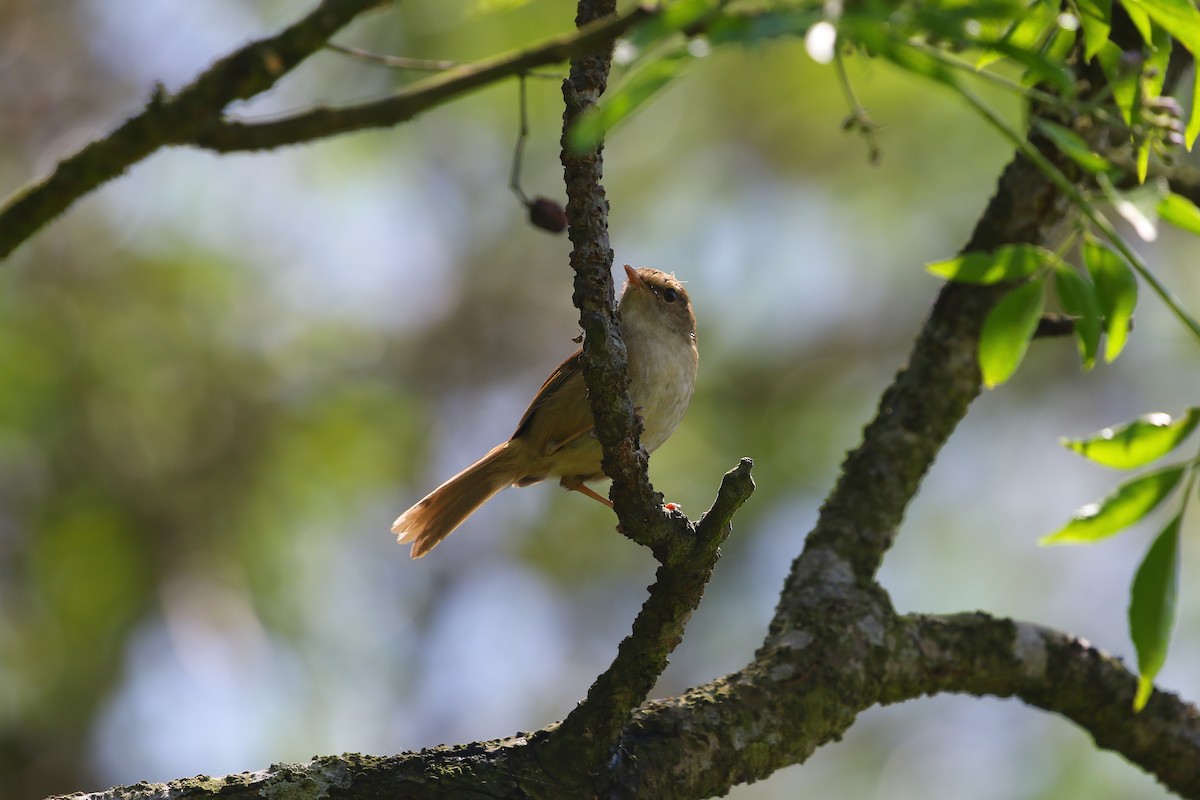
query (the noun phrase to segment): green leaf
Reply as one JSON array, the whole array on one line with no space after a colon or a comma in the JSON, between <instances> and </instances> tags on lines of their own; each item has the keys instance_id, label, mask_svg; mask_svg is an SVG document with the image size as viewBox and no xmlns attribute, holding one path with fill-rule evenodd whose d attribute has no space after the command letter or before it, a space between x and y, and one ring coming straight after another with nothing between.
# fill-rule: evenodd
<instances>
[{"instance_id":1,"label":"green leaf","mask_svg":"<svg viewBox=\"0 0 1200 800\"><path fill-rule=\"evenodd\" d=\"M1086 372L1094 367L1098 351L1101 331L1101 312L1095 289L1090 281L1084 278L1069 265L1063 264L1054 272L1057 293L1065 311L1075 317L1074 334L1080 354L1083 368Z\"/></svg>"},{"instance_id":2,"label":"green leaf","mask_svg":"<svg viewBox=\"0 0 1200 800\"><path fill-rule=\"evenodd\" d=\"M991 284L1022 279L1030 276L1042 267L1055 263L1059 260L1052 252L1037 246L1025 244L1003 245L992 252L974 251L944 261L929 263L925 269L933 275L957 282L977 284Z\"/></svg>"},{"instance_id":3,"label":"green leaf","mask_svg":"<svg viewBox=\"0 0 1200 800\"><path fill-rule=\"evenodd\" d=\"M1037 325L1045 303L1045 277L1041 276L1013 289L1000 300L987 316L981 334L979 348L979 362L984 386L990 389L994 388L1008 380L1016 370L1024 356Z\"/></svg>"},{"instance_id":4,"label":"green leaf","mask_svg":"<svg viewBox=\"0 0 1200 800\"><path fill-rule=\"evenodd\" d=\"M709 0L675 0L674 2L664 3L662 9L650 19L634 28L625 39L640 53L646 52L656 44L672 34L684 29L693 27L718 11L716 5Z\"/></svg>"},{"instance_id":5,"label":"green leaf","mask_svg":"<svg viewBox=\"0 0 1200 800\"><path fill-rule=\"evenodd\" d=\"M1141 142L1138 146L1136 154L1136 166L1137 178L1139 183L1144 183L1147 178L1151 143L1148 138ZM1146 241L1152 241L1152 238Z\"/></svg>"},{"instance_id":6,"label":"green leaf","mask_svg":"<svg viewBox=\"0 0 1200 800\"><path fill-rule=\"evenodd\" d=\"M1157 210L1161 218L1178 227L1196 234L1200 235L1200 209L1191 200L1173 193L1169 193L1160 200Z\"/></svg>"},{"instance_id":7,"label":"green leaf","mask_svg":"<svg viewBox=\"0 0 1200 800\"><path fill-rule=\"evenodd\" d=\"M1032 51L1037 49L1050 31L1054 29L1059 10L1057 3L1035 1L1027 5L1019 14L1014 17L1014 23L1001 39L1013 47Z\"/></svg>"},{"instance_id":8,"label":"green leaf","mask_svg":"<svg viewBox=\"0 0 1200 800\"><path fill-rule=\"evenodd\" d=\"M1112 93L1114 102L1126 123L1132 126L1135 106L1138 102L1140 90L1140 69L1134 67L1125 61L1123 51L1114 43L1108 40L1101 48L1096 56L1100 64Z\"/></svg>"},{"instance_id":9,"label":"green leaf","mask_svg":"<svg viewBox=\"0 0 1200 800\"><path fill-rule=\"evenodd\" d=\"M1080 20L1085 46L1085 59L1090 61L1107 41L1111 31L1111 0L1077 0L1076 4L1081 14Z\"/></svg>"},{"instance_id":10,"label":"green leaf","mask_svg":"<svg viewBox=\"0 0 1200 800\"><path fill-rule=\"evenodd\" d=\"M1185 471L1184 465L1176 465L1148 473L1121 484L1114 492L1098 502L1088 504L1076 511L1072 519L1061 529L1042 538L1039 543L1043 545L1089 543L1106 538L1141 520L1162 502L1178 484Z\"/></svg>"},{"instance_id":11,"label":"green leaf","mask_svg":"<svg viewBox=\"0 0 1200 800\"><path fill-rule=\"evenodd\" d=\"M1139 21L1147 17L1184 45L1194 55L1200 54L1200 12L1191 0L1122 0L1122 4L1149 44L1153 44L1151 33L1143 29Z\"/></svg>"},{"instance_id":12,"label":"green leaf","mask_svg":"<svg viewBox=\"0 0 1200 800\"><path fill-rule=\"evenodd\" d=\"M958 77L950 66L921 50L902 42L897 42L886 34L876 34L860 29L859 39L865 43L870 50L887 59L904 70L936 81L952 87L958 86Z\"/></svg>"},{"instance_id":13,"label":"green leaf","mask_svg":"<svg viewBox=\"0 0 1200 800\"><path fill-rule=\"evenodd\" d=\"M1104 317L1104 331L1106 336L1105 361L1111 363L1119 356L1127 342L1130 324L1137 301L1138 286L1135 275L1123 258L1103 244L1089 235L1085 240L1083 248L1084 261L1095 286L1098 301Z\"/></svg>"},{"instance_id":14,"label":"green leaf","mask_svg":"<svg viewBox=\"0 0 1200 800\"><path fill-rule=\"evenodd\" d=\"M1035 126L1065 154L1090 173L1106 172L1115 168L1108 160L1093 151L1082 137L1074 131L1063 126L1045 119L1037 118L1034 122Z\"/></svg>"},{"instance_id":15,"label":"green leaf","mask_svg":"<svg viewBox=\"0 0 1200 800\"><path fill-rule=\"evenodd\" d=\"M581 116L572 127L568 135L569 144L575 152L582 153L595 149L603 140L604 136L618 124L629 116L660 90L681 74L695 60L684 45L669 50L645 63L628 77L616 90L602 98L598 105Z\"/></svg>"},{"instance_id":16,"label":"green leaf","mask_svg":"<svg viewBox=\"0 0 1200 800\"><path fill-rule=\"evenodd\" d=\"M745 45L752 45L761 41L786 36L804 36L812 25L825 17L820 7L800 10L768 11L752 15L737 13L718 13L705 25L709 41L715 46L734 42Z\"/></svg>"},{"instance_id":17,"label":"green leaf","mask_svg":"<svg viewBox=\"0 0 1200 800\"><path fill-rule=\"evenodd\" d=\"M1193 80L1192 106L1188 122L1185 131L1185 143L1188 150L1191 150L1200 132L1200 80Z\"/></svg>"},{"instance_id":18,"label":"green leaf","mask_svg":"<svg viewBox=\"0 0 1200 800\"><path fill-rule=\"evenodd\" d=\"M1191 407L1181 416L1173 420L1169 415L1161 412L1143 415L1132 421L1121 425L1106 428L1084 439L1072 440L1062 439L1060 444L1089 459L1104 466L1119 469L1135 469L1146 465L1169 453L1192 433L1200 421L1200 407Z\"/></svg>"},{"instance_id":19,"label":"green leaf","mask_svg":"<svg viewBox=\"0 0 1200 800\"><path fill-rule=\"evenodd\" d=\"M527 4L530 0L477 0L476 5L476 11L482 13L490 13L512 11Z\"/></svg>"},{"instance_id":20,"label":"green leaf","mask_svg":"<svg viewBox=\"0 0 1200 800\"><path fill-rule=\"evenodd\" d=\"M997 42L981 42L980 44L1026 67L1027 71L1021 82L1032 85L1044 80L1052 83L1059 92L1069 97L1075 94L1075 82L1071 72L1062 66L1060 62L1055 60L1053 52L1045 56L1038 51L1015 46L1005 41ZM1069 51L1071 42L1066 39L1074 35L1057 28L1050 45Z\"/></svg>"},{"instance_id":21,"label":"green leaf","mask_svg":"<svg viewBox=\"0 0 1200 800\"><path fill-rule=\"evenodd\" d=\"M1182 513L1179 513L1157 536L1140 565L1133 581L1128 615L1131 635L1138 657L1139 683L1133 709L1138 712L1145 706L1153 690L1152 682L1164 663L1176 615L1179 577L1180 527Z\"/></svg>"},{"instance_id":22,"label":"green leaf","mask_svg":"<svg viewBox=\"0 0 1200 800\"><path fill-rule=\"evenodd\" d=\"M1163 28L1159 26L1153 27L1150 51L1146 59L1142 70L1144 78L1143 91L1146 96L1152 98L1159 97L1165 82L1173 41L1170 34Z\"/></svg>"},{"instance_id":23,"label":"green leaf","mask_svg":"<svg viewBox=\"0 0 1200 800\"><path fill-rule=\"evenodd\" d=\"M1130 0L1122 0L1122 3L1131 21L1139 32L1146 43L1151 41L1152 33L1149 16L1137 3Z\"/></svg>"}]
</instances>

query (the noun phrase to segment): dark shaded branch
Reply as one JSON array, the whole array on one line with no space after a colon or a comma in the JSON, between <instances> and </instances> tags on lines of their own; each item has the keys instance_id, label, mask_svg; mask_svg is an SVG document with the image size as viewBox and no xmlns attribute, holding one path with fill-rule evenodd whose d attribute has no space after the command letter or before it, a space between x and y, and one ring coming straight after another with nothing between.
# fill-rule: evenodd
<instances>
[{"instance_id":1,"label":"dark shaded branch","mask_svg":"<svg viewBox=\"0 0 1200 800\"><path fill-rule=\"evenodd\" d=\"M91 795L71 795L72 800L181 800L186 797L243 800L281 794L301 800L332 796L430 798L477 798L485 785L489 796L540 798L694 798L721 794L732 785L764 777L780 767L804 761L819 746L841 736L843 719L878 703L895 703L939 692L1002 697L1018 696L1032 706L1068 717L1089 732L1100 747L1113 750L1154 774L1165 786L1184 797L1200 797L1200 711L1171 694L1156 692L1142 713L1131 713L1135 679L1119 661L1067 634L1031 624L979 615L897 617L877 598L829 628L795 631L786 640L761 651L747 667L682 695L642 706L622 736L604 774L591 776L585 785L563 783L555 774L565 771L552 744L559 726L502 740L434 748L390 758L349 754L220 778L201 777L111 789Z\"/></svg>"},{"instance_id":2,"label":"dark shaded branch","mask_svg":"<svg viewBox=\"0 0 1200 800\"><path fill-rule=\"evenodd\" d=\"M663 497L654 491L647 477L648 456L637 441L641 431L628 393L627 354L620 333L615 308L615 291L611 273L613 261L607 226L608 203L602 184L602 145L592 152L576 153L568 145L566 134L573 121L596 103L606 87L611 61L611 51L574 58L563 92L565 104L561 160L563 164L567 196L568 234L573 246L570 262L575 274L574 304L580 311L580 324L584 334L582 366L599 440L603 448L602 469L614 481L610 494L626 535L651 549L663 564L686 555L690 533L685 517L676 518L662 511ZM580 3L577 24L588 25L592 15L614 14L615 0Z\"/></svg>"},{"instance_id":3,"label":"dark shaded branch","mask_svg":"<svg viewBox=\"0 0 1200 800\"><path fill-rule=\"evenodd\" d=\"M214 121L193 144L221 153L260 150L301 143L349 132L397 125L444 103L450 99L541 66L559 63L579 54L610 46L626 30L656 13L639 5L620 15L612 16L529 48L476 63L458 66L416 83L385 99L342 108L320 108L269 122Z\"/></svg>"},{"instance_id":4,"label":"dark shaded branch","mask_svg":"<svg viewBox=\"0 0 1200 800\"><path fill-rule=\"evenodd\" d=\"M691 529L693 548L689 558L660 566L648 597L634 623L631 635L622 641L612 664L592 685L586 698L561 725L548 746L553 755L543 761L548 764L567 763L578 769L580 752L587 753L592 763L590 773L597 773L617 755L612 749L637 706L644 701L667 665L668 656L682 640L685 626L700 602L719 555L719 548L732 530L732 517L754 490L750 472L754 462L743 458L739 465L725 475L713 505L700 524ZM595 794L594 787L585 794Z\"/></svg>"},{"instance_id":5,"label":"dark shaded branch","mask_svg":"<svg viewBox=\"0 0 1200 800\"><path fill-rule=\"evenodd\" d=\"M610 667L593 683L585 700L573 711L547 743L551 753L546 764L564 764L564 783L583 782L609 762L612 748L637 705L642 703L666 666L668 656L682 638L684 626L698 604L717 558L718 546L730 528L723 524L703 538L682 513L667 514L646 475L648 456L637 440L641 430L630 399L626 352L617 317L607 223L608 204L601 181L603 169L602 146L584 154L573 151L567 140L572 123L596 103L605 89L611 64L611 49L575 57L563 89L565 103L561 154L568 200L566 208L569 236L573 245L570 261L575 273L574 304L579 308L584 336L582 367L603 453L602 468L613 480L612 496L624 531L631 539L651 545L662 562L648 598ZM580 0L576 22L581 27L615 12L616 0ZM687 543L688 553L681 552L682 545L670 551L660 546L664 538L650 522L669 527L674 542ZM750 462L744 462L738 469L748 478Z\"/></svg>"},{"instance_id":6,"label":"dark shaded branch","mask_svg":"<svg viewBox=\"0 0 1200 800\"><path fill-rule=\"evenodd\" d=\"M326 44L329 38L357 16L390 0L323 0L310 14L277 34L249 44L218 61L178 94L168 97L160 88L144 109L105 138L90 143L74 155L61 162L46 179L19 192L0 212L0 260L8 256L14 249L84 195L122 174L131 166L164 146L183 144L198 138L230 102L260 94Z\"/></svg>"}]
</instances>

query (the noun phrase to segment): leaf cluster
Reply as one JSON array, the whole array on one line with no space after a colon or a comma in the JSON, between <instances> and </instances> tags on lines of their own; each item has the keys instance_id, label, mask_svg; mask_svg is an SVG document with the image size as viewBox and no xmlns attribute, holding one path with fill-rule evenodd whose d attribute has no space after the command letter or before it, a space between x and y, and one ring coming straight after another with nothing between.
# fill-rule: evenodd
<instances>
[{"instance_id":1,"label":"leaf cluster","mask_svg":"<svg viewBox=\"0 0 1200 800\"><path fill-rule=\"evenodd\" d=\"M1157 535L1138 567L1132 586L1128 614L1130 631L1137 653L1140 678L1134 705L1139 711L1150 697L1153 679L1163 665L1174 623L1179 589L1180 529L1200 467L1200 452L1190 460L1162 467L1125 481L1106 497L1079 508L1068 523L1042 539L1043 544L1088 544L1108 538L1141 521L1185 485L1170 520ZM1200 424L1200 407L1191 407L1175 419L1164 413L1152 413L1077 440L1062 440L1064 446L1098 464L1115 469L1132 470L1149 465L1178 448Z\"/></svg>"}]
</instances>

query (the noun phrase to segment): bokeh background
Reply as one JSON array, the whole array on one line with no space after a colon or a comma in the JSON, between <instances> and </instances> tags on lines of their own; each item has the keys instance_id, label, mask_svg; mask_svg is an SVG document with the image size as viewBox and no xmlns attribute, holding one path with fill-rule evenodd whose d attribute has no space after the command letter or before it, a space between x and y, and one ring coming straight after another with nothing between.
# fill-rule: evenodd
<instances>
[{"instance_id":1,"label":"bokeh background","mask_svg":"<svg viewBox=\"0 0 1200 800\"><path fill-rule=\"evenodd\" d=\"M74 207L0 266L0 797L11 800L197 774L225 774L343 750L384 753L530 731L566 714L625 637L655 565L615 531L606 509L550 485L503 493L425 560L412 563L387 530L398 511L508 435L540 380L576 345L567 241L530 228L505 185L517 126L517 86L509 81L428 113L408 125L260 155L219 157L185 148L161 152ZM917 331L939 284L920 268L963 244L1010 150L948 95L877 63L851 63L851 77L881 128L882 163L871 166L863 141L839 128L846 109L833 74L792 42L718 50L611 137L605 159L616 262L663 267L686 279L701 320L701 376L690 415L652 463L654 485L694 517L708 506L723 471L752 455L758 490L739 518L707 595L655 694L673 694L745 664L763 635L784 576L838 470ZM1150 525L1089 548L1038 549L1035 540L1120 479L1055 444L1151 410L1175 412L1198 401L1198 347L1147 293L1127 355L1084 376L1069 341L1038 342L1013 382L980 398L927 479L881 576L902 611L986 610L1062 627L1131 660L1124 610L1134 567L1154 533ZM6 0L0 7L0 189L11 192L141 107L156 80L175 90L228 49L287 24L312 6L299 0ZM942 697L864 713L842 742L732 798L1151 798L1165 795L1154 782L1065 721L1007 700ZM336 40L392 54L471 60L569 28L572 3L409 0L356 23ZM323 53L268 95L236 109L246 117L382 96L413 77ZM1179 628L1160 685L1200 698L1200 559L1194 521L1186 533ZM525 191L561 198L559 82L531 79ZM1146 252L1161 276L1197 311L1196 242L1168 231ZM987 96L1018 124L1019 104L994 92Z\"/></svg>"}]
</instances>

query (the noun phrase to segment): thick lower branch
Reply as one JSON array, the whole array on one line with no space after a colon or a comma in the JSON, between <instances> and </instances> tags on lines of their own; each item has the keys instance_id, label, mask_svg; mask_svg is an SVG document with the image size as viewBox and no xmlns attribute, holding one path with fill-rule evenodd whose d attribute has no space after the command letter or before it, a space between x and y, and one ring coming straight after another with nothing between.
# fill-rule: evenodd
<instances>
[{"instance_id":1,"label":"thick lower branch","mask_svg":"<svg viewBox=\"0 0 1200 800\"><path fill-rule=\"evenodd\" d=\"M1109 656L1082 639L1031 623L994 618L984 614L944 616L911 616L903 619L909 639L908 652L891 659L883 702L895 702L941 692L1020 698L1032 706L1067 717L1089 733L1099 747L1117 752L1183 797L1200 797L1200 711L1171 694L1156 690L1144 711L1136 713L1131 709L1138 679L1117 659Z\"/></svg>"},{"instance_id":2,"label":"thick lower branch","mask_svg":"<svg viewBox=\"0 0 1200 800\"><path fill-rule=\"evenodd\" d=\"M880 589L843 605L828 606L829 621L796 631L759 652L747 667L677 697L645 704L625 729L604 772L563 783L561 754L551 746L560 726L503 740L442 747L386 758L350 754L221 778L198 778L117 788L70 800L171 800L175 798L234 798L241 800L284 794L299 800L335 797L477 798L483 786L489 796L541 798L694 798L721 794L735 784L764 778L780 768L805 761L819 746L838 739L864 708L944 692L1022 698L1028 705L1070 718L1090 733L1099 747L1120 753L1184 797L1200 797L1200 711L1170 694L1156 692L1142 713L1131 712L1135 679L1119 661L1066 633L980 614L945 617L894 615ZM837 561L829 561L827 578L839 584Z\"/></svg>"}]
</instances>

